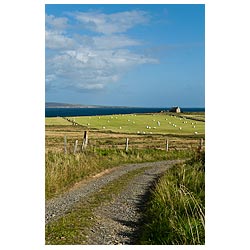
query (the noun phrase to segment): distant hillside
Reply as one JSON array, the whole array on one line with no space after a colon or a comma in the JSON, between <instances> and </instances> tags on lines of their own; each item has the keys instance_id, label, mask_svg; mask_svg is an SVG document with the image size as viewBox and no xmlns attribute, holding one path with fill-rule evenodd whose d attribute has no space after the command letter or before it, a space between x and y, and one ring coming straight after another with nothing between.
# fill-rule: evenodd
<instances>
[{"instance_id":1,"label":"distant hillside","mask_svg":"<svg viewBox=\"0 0 250 250\"><path fill-rule=\"evenodd\" d=\"M92 105L75 104L62 103L52 102L46 102L45 104L45 108L128 108L124 106L108 106ZM131 106L130 108L132 108Z\"/></svg>"}]
</instances>

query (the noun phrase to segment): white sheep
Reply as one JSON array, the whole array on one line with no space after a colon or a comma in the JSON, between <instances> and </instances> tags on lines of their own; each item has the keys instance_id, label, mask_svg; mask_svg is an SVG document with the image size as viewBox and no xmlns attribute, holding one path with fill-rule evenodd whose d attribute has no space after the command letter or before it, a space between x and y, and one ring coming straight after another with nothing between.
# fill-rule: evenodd
<instances>
[{"instance_id":1,"label":"white sheep","mask_svg":"<svg viewBox=\"0 0 250 250\"><path fill-rule=\"evenodd\" d=\"M158 126L160 126L160 121L157 122Z\"/></svg>"},{"instance_id":2,"label":"white sheep","mask_svg":"<svg viewBox=\"0 0 250 250\"><path fill-rule=\"evenodd\" d=\"M104 129L105 129L105 126L101 127Z\"/></svg>"},{"instance_id":3,"label":"white sheep","mask_svg":"<svg viewBox=\"0 0 250 250\"><path fill-rule=\"evenodd\" d=\"M179 130L182 130L182 127L179 127Z\"/></svg>"},{"instance_id":4,"label":"white sheep","mask_svg":"<svg viewBox=\"0 0 250 250\"><path fill-rule=\"evenodd\" d=\"M194 134L198 134L199 133L195 131Z\"/></svg>"}]
</instances>

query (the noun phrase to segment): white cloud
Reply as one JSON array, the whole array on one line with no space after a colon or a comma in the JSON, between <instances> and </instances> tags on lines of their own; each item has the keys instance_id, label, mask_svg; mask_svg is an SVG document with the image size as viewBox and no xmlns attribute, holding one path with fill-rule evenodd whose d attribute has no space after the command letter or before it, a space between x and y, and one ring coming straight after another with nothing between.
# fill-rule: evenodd
<instances>
[{"instance_id":1,"label":"white cloud","mask_svg":"<svg viewBox=\"0 0 250 250\"><path fill-rule=\"evenodd\" d=\"M117 82L122 76L126 72L137 65L149 63L157 63L156 59L141 55L129 49L132 46L139 46L142 42L128 37L125 33L121 34L114 34L124 32L135 25L147 22L146 12L134 11L107 15L99 13L77 13L72 14L73 17L89 25L87 29L93 29L101 33L99 36L82 35L78 34L75 28L71 30L67 24L69 20L62 18L57 18L53 16L46 16L46 21L48 25L46 27L46 48L51 50L46 55L46 88L72 88L89 91L103 89L109 84ZM118 33L118 26L121 29Z\"/></svg>"},{"instance_id":2,"label":"white cloud","mask_svg":"<svg viewBox=\"0 0 250 250\"><path fill-rule=\"evenodd\" d=\"M95 32L106 34L121 33L125 32L129 29L136 25L141 24L146 24L149 20L149 19L146 12L142 11L125 11L127 12L122 12L111 14L107 14L91 12L79 12L73 13L74 17L81 23L83 24L85 28L91 30Z\"/></svg>"},{"instance_id":3,"label":"white cloud","mask_svg":"<svg viewBox=\"0 0 250 250\"><path fill-rule=\"evenodd\" d=\"M68 18L64 17L56 17L52 15L49 15L45 14L45 25L49 28L60 30L63 30L67 28L68 26Z\"/></svg>"},{"instance_id":4,"label":"white cloud","mask_svg":"<svg viewBox=\"0 0 250 250\"><path fill-rule=\"evenodd\" d=\"M140 42L127 37L128 36L122 35L104 35L106 36L101 36L95 37L93 38L95 46L100 49L110 49L126 47L131 46L136 46L141 44Z\"/></svg>"},{"instance_id":5,"label":"white cloud","mask_svg":"<svg viewBox=\"0 0 250 250\"><path fill-rule=\"evenodd\" d=\"M46 30L45 33L45 38L46 48L53 49L59 49L66 48L70 48L75 46L75 41L72 39L64 35L60 32L56 31Z\"/></svg>"}]
</instances>

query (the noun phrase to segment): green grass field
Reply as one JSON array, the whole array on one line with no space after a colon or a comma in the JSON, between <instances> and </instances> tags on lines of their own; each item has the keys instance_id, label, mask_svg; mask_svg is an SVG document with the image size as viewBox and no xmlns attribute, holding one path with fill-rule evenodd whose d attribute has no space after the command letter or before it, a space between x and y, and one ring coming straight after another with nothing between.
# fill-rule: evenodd
<instances>
[{"instance_id":1,"label":"green grass field","mask_svg":"<svg viewBox=\"0 0 250 250\"><path fill-rule=\"evenodd\" d=\"M96 129L102 131L110 131L118 133L146 134L148 135L159 134L191 135L205 135L205 122L185 118L173 115L165 114L127 114L125 115L116 115L94 116L67 117L73 121L83 126L90 129ZM46 118L46 125L69 125L70 123L65 119L58 117L54 118Z\"/></svg>"},{"instance_id":2,"label":"green grass field","mask_svg":"<svg viewBox=\"0 0 250 250\"><path fill-rule=\"evenodd\" d=\"M51 117L47 118L49 117L45 118L45 124L46 126L53 125L53 126L58 125L71 125L72 123L68 121L67 120L60 117L53 117L49 118Z\"/></svg>"},{"instance_id":3,"label":"green grass field","mask_svg":"<svg viewBox=\"0 0 250 250\"><path fill-rule=\"evenodd\" d=\"M156 114L142 114L138 115L134 114L130 114L126 115L115 115L97 116L75 117L75 121L79 124L88 127L106 131L108 130L116 132L130 133L137 134L200 134L204 134L205 126L205 122L191 120L175 116Z\"/></svg>"}]
</instances>

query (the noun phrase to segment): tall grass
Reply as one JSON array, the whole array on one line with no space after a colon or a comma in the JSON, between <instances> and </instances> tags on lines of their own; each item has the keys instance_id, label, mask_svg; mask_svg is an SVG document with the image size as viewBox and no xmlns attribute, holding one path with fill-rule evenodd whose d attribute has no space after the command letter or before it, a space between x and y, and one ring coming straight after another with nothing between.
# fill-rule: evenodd
<instances>
[{"instance_id":1,"label":"tall grass","mask_svg":"<svg viewBox=\"0 0 250 250\"><path fill-rule=\"evenodd\" d=\"M180 165L168 170L164 176L160 180L152 192L152 196L145 212L145 220L146 222L142 229L142 232L139 244L152 244L185 245L200 245L205 243L205 170L204 153L198 153L184 165Z\"/></svg>"},{"instance_id":2,"label":"tall grass","mask_svg":"<svg viewBox=\"0 0 250 250\"><path fill-rule=\"evenodd\" d=\"M85 151L86 152L74 154L66 154L58 152L53 152L49 151L45 156L45 177L46 199L51 198L60 193L68 189L78 182L96 174L106 169L108 169L123 163L130 163L163 160L185 158L189 157L193 153L189 151L175 151L167 152L162 150L152 149L145 149L141 150L137 149L132 149L127 152L117 149L97 149Z\"/></svg>"}]
</instances>

